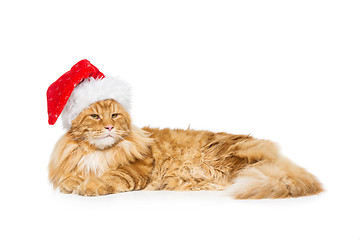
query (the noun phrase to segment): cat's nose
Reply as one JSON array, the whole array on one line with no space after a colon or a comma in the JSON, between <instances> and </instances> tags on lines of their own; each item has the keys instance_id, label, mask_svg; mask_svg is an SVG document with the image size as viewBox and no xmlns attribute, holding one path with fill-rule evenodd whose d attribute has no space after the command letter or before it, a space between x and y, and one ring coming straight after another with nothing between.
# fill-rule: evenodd
<instances>
[{"instance_id":1,"label":"cat's nose","mask_svg":"<svg viewBox=\"0 0 360 240\"><path fill-rule=\"evenodd\" d=\"M110 132L114 127L111 125L107 126L105 128L106 130L107 128Z\"/></svg>"}]
</instances>

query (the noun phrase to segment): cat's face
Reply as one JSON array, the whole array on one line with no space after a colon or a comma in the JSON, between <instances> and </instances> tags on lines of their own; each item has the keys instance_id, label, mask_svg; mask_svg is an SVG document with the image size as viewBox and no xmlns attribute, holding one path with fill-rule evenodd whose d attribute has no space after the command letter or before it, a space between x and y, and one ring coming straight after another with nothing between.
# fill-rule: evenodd
<instances>
[{"instance_id":1,"label":"cat's face","mask_svg":"<svg viewBox=\"0 0 360 240\"><path fill-rule=\"evenodd\" d=\"M123 140L127 136L129 135L131 127L131 120L129 115L118 102L111 100L103 100L90 105L90 107L81 112L72 122L72 126L70 132L74 137L87 142L99 149L106 149L111 147Z\"/></svg>"}]
</instances>

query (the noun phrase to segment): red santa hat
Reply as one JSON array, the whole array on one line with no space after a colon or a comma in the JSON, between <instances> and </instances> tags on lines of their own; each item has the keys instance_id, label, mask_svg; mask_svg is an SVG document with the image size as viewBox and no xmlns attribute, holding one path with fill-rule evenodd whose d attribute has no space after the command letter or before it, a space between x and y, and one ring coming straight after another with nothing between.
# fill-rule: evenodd
<instances>
[{"instance_id":1,"label":"red santa hat","mask_svg":"<svg viewBox=\"0 0 360 240\"><path fill-rule=\"evenodd\" d=\"M50 125L54 125L60 115L61 115L64 128L68 130L70 129L72 120L74 120L84 109L88 108L91 104L101 100L112 99L120 103L126 111L130 111L131 91L130 85L126 82L116 77L105 77L95 66L85 59L80 61L71 68L71 70L62 75L60 78L50 85L47 91L48 117L48 121Z\"/></svg>"}]
</instances>

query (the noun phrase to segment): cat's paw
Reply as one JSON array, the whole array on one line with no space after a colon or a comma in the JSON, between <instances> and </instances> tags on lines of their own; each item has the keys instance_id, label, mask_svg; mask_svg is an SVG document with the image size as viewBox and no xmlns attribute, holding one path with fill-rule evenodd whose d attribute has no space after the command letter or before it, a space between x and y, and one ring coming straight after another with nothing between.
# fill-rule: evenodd
<instances>
[{"instance_id":1,"label":"cat's paw","mask_svg":"<svg viewBox=\"0 0 360 240\"><path fill-rule=\"evenodd\" d=\"M94 177L92 178L86 179L80 186L78 191L79 195L86 196L96 196L109 194L108 189L108 187L105 182L100 179L101 178Z\"/></svg>"},{"instance_id":2,"label":"cat's paw","mask_svg":"<svg viewBox=\"0 0 360 240\"><path fill-rule=\"evenodd\" d=\"M116 170L114 171L110 171L104 174L101 178L107 184L109 193L118 193L122 192L131 191L135 186L135 182L128 178L128 180L127 180L123 177L119 176L118 172Z\"/></svg>"},{"instance_id":3,"label":"cat's paw","mask_svg":"<svg viewBox=\"0 0 360 240\"><path fill-rule=\"evenodd\" d=\"M83 181L83 179L77 176L70 176L62 181L59 186L59 190L63 193L69 194L71 193L75 193L77 192L80 185Z\"/></svg>"}]
</instances>

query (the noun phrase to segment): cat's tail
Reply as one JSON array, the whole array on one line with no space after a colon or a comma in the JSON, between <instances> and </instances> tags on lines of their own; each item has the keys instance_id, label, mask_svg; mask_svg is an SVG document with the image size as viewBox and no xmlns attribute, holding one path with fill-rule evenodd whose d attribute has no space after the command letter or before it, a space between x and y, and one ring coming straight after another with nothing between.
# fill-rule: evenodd
<instances>
[{"instance_id":1,"label":"cat's tail","mask_svg":"<svg viewBox=\"0 0 360 240\"><path fill-rule=\"evenodd\" d=\"M317 194L323 191L321 184L315 177L304 169L296 165L287 159L283 157L275 161L269 161L265 160L256 164L251 165L240 171L234 182L228 189L229 193L238 199L250 199L273 198L284 198L305 196Z\"/></svg>"}]
</instances>

